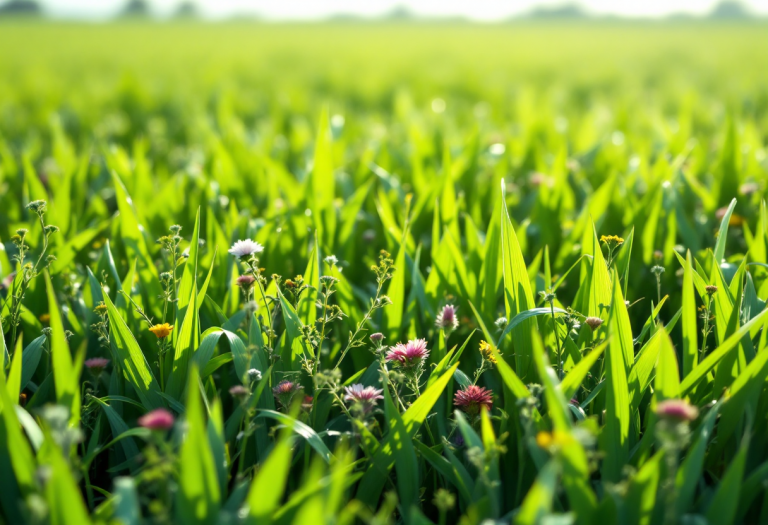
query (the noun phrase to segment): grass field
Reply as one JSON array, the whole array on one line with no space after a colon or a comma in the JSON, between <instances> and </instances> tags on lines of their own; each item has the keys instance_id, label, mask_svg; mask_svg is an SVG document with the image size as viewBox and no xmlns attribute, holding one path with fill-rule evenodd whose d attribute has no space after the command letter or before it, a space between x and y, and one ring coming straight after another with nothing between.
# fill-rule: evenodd
<instances>
[{"instance_id":1,"label":"grass field","mask_svg":"<svg viewBox=\"0 0 768 525\"><path fill-rule=\"evenodd\" d=\"M89 24L1 21L0 26L0 289L3 366L0 399L0 524L155 524L284 523L747 524L768 522L768 313L768 216L765 203L768 169L768 26L762 23L604 22L476 25L456 23L346 23L274 25L250 22Z\"/></svg>"}]
</instances>

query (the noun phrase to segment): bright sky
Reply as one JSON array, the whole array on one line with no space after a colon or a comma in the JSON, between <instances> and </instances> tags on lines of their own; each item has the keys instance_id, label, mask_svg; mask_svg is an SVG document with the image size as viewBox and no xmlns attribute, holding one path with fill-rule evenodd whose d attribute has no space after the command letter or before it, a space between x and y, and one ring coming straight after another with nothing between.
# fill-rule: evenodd
<instances>
[{"instance_id":1,"label":"bright sky","mask_svg":"<svg viewBox=\"0 0 768 525\"><path fill-rule=\"evenodd\" d=\"M388 12L397 6L405 6L413 12L424 15L459 15L479 20L501 19L523 12L540 5L562 5L564 0L368 0L194 0L201 12L207 16L217 18L243 13L256 14L268 19L317 19L340 13L373 16ZM709 11L718 0L580 0L579 4L596 13L650 17L682 12L701 14ZM40 0L49 13L60 16L85 16L97 18L110 16L120 9L126 0ZM149 0L158 14L171 13L181 0ZM768 0L741 0L755 13L768 14Z\"/></svg>"}]
</instances>

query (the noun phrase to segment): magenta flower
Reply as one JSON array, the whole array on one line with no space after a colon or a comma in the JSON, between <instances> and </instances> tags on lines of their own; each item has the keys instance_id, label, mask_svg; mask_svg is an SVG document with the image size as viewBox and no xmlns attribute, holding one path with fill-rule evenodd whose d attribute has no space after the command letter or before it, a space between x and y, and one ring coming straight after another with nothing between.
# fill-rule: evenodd
<instances>
[{"instance_id":1,"label":"magenta flower","mask_svg":"<svg viewBox=\"0 0 768 525\"><path fill-rule=\"evenodd\" d=\"M361 384L354 384L345 388L346 395L345 395L343 400L354 403L363 414L367 414L376 406L376 401L383 398L381 389L377 389L371 386L365 387Z\"/></svg>"},{"instance_id":2,"label":"magenta flower","mask_svg":"<svg viewBox=\"0 0 768 525\"><path fill-rule=\"evenodd\" d=\"M245 275L240 276L236 280L236 284L243 289L246 290L250 289L254 282L255 282L255 278L251 275Z\"/></svg>"},{"instance_id":3,"label":"magenta flower","mask_svg":"<svg viewBox=\"0 0 768 525\"><path fill-rule=\"evenodd\" d=\"M427 343L425 339L419 339L415 340L411 340L406 344L399 343L387 352L386 357L386 361L394 361L403 366L412 366L420 363L429 356L429 351L426 347Z\"/></svg>"},{"instance_id":4,"label":"magenta flower","mask_svg":"<svg viewBox=\"0 0 768 525\"><path fill-rule=\"evenodd\" d=\"M492 392L485 388L471 385L464 389L457 391L454 398L454 405L460 408L468 414L474 416L479 415L481 407L490 410L492 407Z\"/></svg>"},{"instance_id":5,"label":"magenta flower","mask_svg":"<svg viewBox=\"0 0 768 525\"><path fill-rule=\"evenodd\" d=\"M457 316L457 308L453 305L447 304L440 311L436 319L436 326L441 329L454 330L458 328L459 324Z\"/></svg>"},{"instance_id":6,"label":"magenta flower","mask_svg":"<svg viewBox=\"0 0 768 525\"><path fill-rule=\"evenodd\" d=\"M278 400L282 406L286 408L289 407L293 398L299 390L299 385L288 380L283 380L272 389L274 395Z\"/></svg>"},{"instance_id":7,"label":"magenta flower","mask_svg":"<svg viewBox=\"0 0 768 525\"><path fill-rule=\"evenodd\" d=\"M663 419L679 421L679 422L695 420L698 416L698 409L684 400L678 399L670 399L661 402L657 405L655 411L658 416Z\"/></svg>"},{"instance_id":8,"label":"magenta flower","mask_svg":"<svg viewBox=\"0 0 768 525\"><path fill-rule=\"evenodd\" d=\"M107 358L96 357L95 358L91 358L84 361L84 364L89 371L93 376L98 377L108 365L111 362Z\"/></svg>"},{"instance_id":9,"label":"magenta flower","mask_svg":"<svg viewBox=\"0 0 768 525\"><path fill-rule=\"evenodd\" d=\"M172 413L163 408L159 408L148 413L138 419L138 424L142 427L157 431L164 431L173 427L174 421L174 417Z\"/></svg>"}]
</instances>

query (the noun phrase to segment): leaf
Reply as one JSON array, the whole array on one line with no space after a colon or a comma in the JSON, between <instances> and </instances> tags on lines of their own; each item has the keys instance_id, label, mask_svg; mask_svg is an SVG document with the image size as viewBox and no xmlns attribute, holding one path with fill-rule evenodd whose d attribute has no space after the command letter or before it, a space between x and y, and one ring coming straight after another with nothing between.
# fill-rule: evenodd
<instances>
[{"instance_id":1,"label":"leaf","mask_svg":"<svg viewBox=\"0 0 768 525\"><path fill-rule=\"evenodd\" d=\"M80 411L81 407L79 374L81 370L73 363L59 308L56 301L54 289L49 275L45 271L45 278L50 319L49 323L51 330L51 359L57 402L69 409L70 419L70 426L78 427L80 423Z\"/></svg>"},{"instance_id":2,"label":"leaf","mask_svg":"<svg viewBox=\"0 0 768 525\"><path fill-rule=\"evenodd\" d=\"M39 454L39 458L42 465L46 465L49 469L44 489L44 493L48 508L48 517L52 525L78 524L87 525L91 523L86 506L84 502L79 488L61 451L58 446L50 435L46 435L44 444Z\"/></svg>"},{"instance_id":3,"label":"leaf","mask_svg":"<svg viewBox=\"0 0 768 525\"><path fill-rule=\"evenodd\" d=\"M560 387L566 400L570 400L577 392L583 381L589 372L603 353L608 343L609 342L603 342L595 348L580 361L568 372L560 383Z\"/></svg>"},{"instance_id":4,"label":"leaf","mask_svg":"<svg viewBox=\"0 0 768 525\"><path fill-rule=\"evenodd\" d=\"M731 217L736 205L737 199L733 198L722 219L718 233L714 253L714 261L718 266L723 261L725 253L725 249L729 224Z\"/></svg>"},{"instance_id":5,"label":"leaf","mask_svg":"<svg viewBox=\"0 0 768 525\"><path fill-rule=\"evenodd\" d=\"M700 362L698 366L689 374L683 379L680 385L680 395L685 396L712 370L723 357L739 343L744 335L748 334L753 326L760 324L768 313L768 309L761 312L728 337L722 344L708 354L706 358Z\"/></svg>"},{"instance_id":6,"label":"leaf","mask_svg":"<svg viewBox=\"0 0 768 525\"><path fill-rule=\"evenodd\" d=\"M0 423L0 444L4 445L10 453L8 454L16 482L24 495L30 495L36 485L36 463L28 442L22 433L19 421L13 408L16 404L9 396L4 372L0 372L0 415L2 419ZM2 475L4 479L7 474Z\"/></svg>"},{"instance_id":7,"label":"leaf","mask_svg":"<svg viewBox=\"0 0 768 525\"><path fill-rule=\"evenodd\" d=\"M291 460L290 433L292 429L286 428L264 463L257 472L251 485L246 501L246 507L247 515L244 522L249 525L259 525L271 522L271 515L277 508L282 498L289 472Z\"/></svg>"},{"instance_id":8,"label":"leaf","mask_svg":"<svg viewBox=\"0 0 768 525\"><path fill-rule=\"evenodd\" d=\"M710 500L706 515L707 522L711 525L728 525L732 523L737 511L737 506L739 502L739 495L746 461L748 448L747 446L741 446L738 452L728 467L714 495Z\"/></svg>"},{"instance_id":9,"label":"leaf","mask_svg":"<svg viewBox=\"0 0 768 525\"><path fill-rule=\"evenodd\" d=\"M175 399L180 399L187 386L187 378L190 361L199 343L199 324L197 300L197 284L193 282L191 288L182 325L174 345L174 356L171 370L165 392Z\"/></svg>"},{"instance_id":10,"label":"leaf","mask_svg":"<svg viewBox=\"0 0 768 525\"><path fill-rule=\"evenodd\" d=\"M177 493L177 518L179 522L187 524L216 524L221 498L218 476L210 446L207 437L207 429L199 389L195 387L199 383L198 368L193 365L190 370L190 386L187 390L186 414L187 432L179 454L180 471L179 476L179 489Z\"/></svg>"},{"instance_id":11,"label":"leaf","mask_svg":"<svg viewBox=\"0 0 768 525\"><path fill-rule=\"evenodd\" d=\"M690 508L693 501L696 488L701 478L707 447L709 441L722 404L722 402L713 405L710 409L696 433L695 440L687 452L685 458L677 472L675 484L677 489L676 510L678 516L684 515Z\"/></svg>"},{"instance_id":12,"label":"leaf","mask_svg":"<svg viewBox=\"0 0 768 525\"><path fill-rule=\"evenodd\" d=\"M388 442L392 447L397 475L397 485L401 508L407 512L418 500L418 496L420 486L418 464L412 438L409 434L401 417L393 403L388 388L384 388L384 394L385 416L387 420L388 434Z\"/></svg>"},{"instance_id":13,"label":"leaf","mask_svg":"<svg viewBox=\"0 0 768 525\"><path fill-rule=\"evenodd\" d=\"M499 345L509 333L523 322L532 317L542 315L552 315L552 310L548 307L539 307L524 311L512 318L508 323L498 340ZM559 308L554 308L554 312L565 315L568 314L566 310Z\"/></svg>"},{"instance_id":14,"label":"leaf","mask_svg":"<svg viewBox=\"0 0 768 525\"><path fill-rule=\"evenodd\" d=\"M507 318L511 319L520 313L535 307L535 304L531 290L526 267L517 237L506 205L505 184L502 178L501 183L501 239L502 271L504 286ZM536 325L533 319L526 319L512 331L515 354L515 370L523 381L532 380L533 376L529 377L528 371L532 363L530 352L531 346L530 333Z\"/></svg>"},{"instance_id":15,"label":"leaf","mask_svg":"<svg viewBox=\"0 0 768 525\"><path fill-rule=\"evenodd\" d=\"M304 423L293 418L288 415L273 410L265 409L259 409L259 417L268 417L282 423L290 428L296 433L304 438L320 456L326 463L330 463L333 456L319 435L310 427Z\"/></svg>"},{"instance_id":16,"label":"leaf","mask_svg":"<svg viewBox=\"0 0 768 525\"><path fill-rule=\"evenodd\" d=\"M625 509L625 517L629 525L650 525L657 498L657 491L661 474L662 460L666 452L662 450L655 454L652 458L644 463L636 475L632 478L627 491Z\"/></svg>"},{"instance_id":17,"label":"leaf","mask_svg":"<svg viewBox=\"0 0 768 525\"><path fill-rule=\"evenodd\" d=\"M44 344L46 340L46 336L40 336L32 341L23 351L20 390L24 389L32 378L39 364L43 352Z\"/></svg>"},{"instance_id":18,"label":"leaf","mask_svg":"<svg viewBox=\"0 0 768 525\"><path fill-rule=\"evenodd\" d=\"M694 293L693 276L694 271L692 267L690 251L687 251L683 278L682 317L683 345L682 351L683 361L683 377L687 376L698 364L697 318L697 311Z\"/></svg>"},{"instance_id":19,"label":"leaf","mask_svg":"<svg viewBox=\"0 0 768 525\"><path fill-rule=\"evenodd\" d=\"M403 235L403 241L400 246L395 262L395 270L389 284L387 291L387 296L392 300L392 305L385 309L385 333L392 334L392 337L398 339L401 332L403 315L405 304L406 258L407 247L404 241L407 234L407 227Z\"/></svg>"},{"instance_id":20,"label":"leaf","mask_svg":"<svg viewBox=\"0 0 768 525\"><path fill-rule=\"evenodd\" d=\"M389 471L394 464L393 451L393 441L391 435L387 434L380 448L370 461L370 465L360 482L356 493L359 500L373 508L385 484ZM458 366L458 362L430 386L419 396L402 416L403 422L411 439L423 422L451 379Z\"/></svg>"},{"instance_id":21,"label":"leaf","mask_svg":"<svg viewBox=\"0 0 768 525\"><path fill-rule=\"evenodd\" d=\"M611 315L610 322L611 339L606 352L606 390L605 413L605 427L602 434L603 444L603 449L606 455L603 464L603 473L604 479L615 482L621 480L621 472L629 457L629 444L628 440L630 420L629 403L629 396L624 351L621 341L620 328L621 321L615 315Z\"/></svg>"},{"instance_id":22,"label":"leaf","mask_svg":"<svg viewBox=\"0 0 768 525\"><path fill-rule=\"evenodd\" d=\"M543 523L544 517L550 514L556 489L559 468L556 461L550 460L539 472L533 484L526 495L520 508L513 521L514 525L539 525Z\"/></svg>"},{"instance_id":23,"label":"leaf","mask_svg":"<svg viewBox=\"0 0 768 525\"><path fill-rule=\"evenodd\" d=\"M103 298L108 310L111 343L115 363L119 364L126 381L132 386L144 407L149 410L165 406L156 380L138 343L106 293L104 291Z\"/></svg>"}]
</instances>

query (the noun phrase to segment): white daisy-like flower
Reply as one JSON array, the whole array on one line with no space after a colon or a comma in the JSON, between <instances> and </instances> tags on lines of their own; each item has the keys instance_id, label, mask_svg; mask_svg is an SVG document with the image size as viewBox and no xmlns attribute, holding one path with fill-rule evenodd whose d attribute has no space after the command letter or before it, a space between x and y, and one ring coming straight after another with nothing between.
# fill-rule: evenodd
<instances>
[{"instance_id":1,"label":"white daisy-like flower","mask_svg":"<svg viewBox=\"0 0 768 525\"><path fill-rule=\"evenodd\" d=\"M244 240L239 240L235 242L228 252L238 258L249 256L263 251L264 247L259 243L249 239Z\"/></svg>"}]
</instances>

